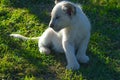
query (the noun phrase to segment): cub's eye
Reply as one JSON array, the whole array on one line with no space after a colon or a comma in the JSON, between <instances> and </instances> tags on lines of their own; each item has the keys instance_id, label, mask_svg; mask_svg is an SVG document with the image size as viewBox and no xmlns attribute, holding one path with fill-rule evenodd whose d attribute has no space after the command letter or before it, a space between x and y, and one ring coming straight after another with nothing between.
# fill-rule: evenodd
<instances>
[{"instance_id":1,"label":"cub's eye","mask_svg":"<svg viewBox=\"0 0 120 80\"><path fill-rule=\"evenodd\" d=\"M61 16L56 16L55 20L56 19L59 19L60 17Z\"/></svg>"}]
</instances>

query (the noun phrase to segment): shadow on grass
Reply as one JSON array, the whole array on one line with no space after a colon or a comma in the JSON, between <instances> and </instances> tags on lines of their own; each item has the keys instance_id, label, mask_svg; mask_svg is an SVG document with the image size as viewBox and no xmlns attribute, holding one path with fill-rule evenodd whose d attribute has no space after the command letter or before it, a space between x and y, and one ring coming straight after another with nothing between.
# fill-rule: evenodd
<instances>
[{"instance_id":1,"label":"shadow on grass","mask_svg":"<svg viewBox=\"0 0 120 80\"><path fill-rule=\"evenodd\" d=\"M45 24L48 24L50 20L50 13L54 5L53 1L54 2L55 1L49 0L34 0L36 1L32 0L18 0L16 1L16 0L12 2L11 0L12 3L11 6L15 8L19 8L28 9L29 10L31 14L33 14L37 16L39 21Z\"/></svg>"},{"instance_id":2,"label":"shadow on grass","mask_svg":"<svg viewBox=\"0 0 120 80\"><path fill-rule=\"evenodd\" d=\"M120 75L119 77L120 74L118 70L117 72L116 70L113 63L111 62L112 63L108 62L110 63L106 63L106 61L105 57L101 57L100 55L96 55L91 53L90 56L90 61L88 65L84 64L81 64L81 68L80 71L84 77L85 79L90 80L111 80L109 79L114 80L119 80L120 79Z\"/></svg>"},{"instance_id":3,"label":"shadow on grass","mask_svg":"<svg viewBox=\"0 0 120 80\"><path fill-rule=\"evenodd\" d=\"M4 0L0 1L1 2L1 6L11 7L17 9L22 8L20 9L25 9L29 10L30 13L36 16L37 16L37 17L40 22L41 23L48 24L50 20L50 13L54 5L54 0L34 0L36 1L32 0Z\"/></svg>"}]
</instances>

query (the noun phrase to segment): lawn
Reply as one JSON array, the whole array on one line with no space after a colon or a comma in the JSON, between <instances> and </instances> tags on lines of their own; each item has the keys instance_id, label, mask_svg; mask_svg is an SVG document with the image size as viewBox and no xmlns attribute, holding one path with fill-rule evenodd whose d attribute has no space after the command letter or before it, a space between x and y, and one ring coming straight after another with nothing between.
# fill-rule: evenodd
<instances>
[{"instance_id":1,"label":"lawn","mask_svg":"<svg viewBox=\"0 0 120 80\"><path fill-rule=\"evenodd\" d=\"M58 54L53 53L49 55L40 54L39 50L38 49L37 41L30 41L32 40L25 41L13 38L10 37L9 34L14 33L18 33L29 37L36 36L40 36L48 26L50 19L50 13L54 5L54 0L0 0L0 80L120 80L120 0L70 0L72 1L81 4L84 12L85 12L88 17L90 21L92 26L90 43L89 44L87 51L87 53L90 57L90 62L87 64L81 64L81 66L79 70L75 71L67 70L65 69L66 63L66 61L64 53Z\"/></svg>"}]
</instances>

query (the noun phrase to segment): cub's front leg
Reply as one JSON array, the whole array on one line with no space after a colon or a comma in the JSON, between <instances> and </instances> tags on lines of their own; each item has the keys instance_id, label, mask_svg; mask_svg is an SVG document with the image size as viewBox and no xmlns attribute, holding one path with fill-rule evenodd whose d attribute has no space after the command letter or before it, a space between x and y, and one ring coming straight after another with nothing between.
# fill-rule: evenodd
<instances>
[{"instance_id":1,"label":"cub's front leg","mask_svg":"<svg viewBox=\"0 0 120 80\"><path fill-rule=\"evenodd\" d=\"M89 60L89 58L86 54L86 52L89 40L89 36L87 37L85 39L84 38L82 42L81 40L81 43L78 49L77 55L76 56L79 62L83 63L87 63Z\"/></svg>"},{"instance_id":2,"label":"cub's front leg","mask_svg":"<svg viewBox=\"0 0 120 80\"><path fill-rule=\"evenodd\" d=\"M77 60L75 55L75 51L74 46L67 41L62 41L63 48L66 56L67 61L67 65L66 68L69 69L76 70L80 68L80 66Z\"/></svg>"}]
</instances>

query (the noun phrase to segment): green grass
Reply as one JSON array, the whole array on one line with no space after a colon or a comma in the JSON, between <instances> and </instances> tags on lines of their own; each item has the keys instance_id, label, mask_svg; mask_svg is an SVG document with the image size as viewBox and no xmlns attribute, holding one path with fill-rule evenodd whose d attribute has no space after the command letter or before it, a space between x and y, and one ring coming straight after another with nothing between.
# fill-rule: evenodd
<instances>
[{"instance_id":1,"label":"green grass","mask_svg":"<svg viewBox=\"0 0 120 80\"><path fill-rule=\"evenodd\" d=\"M76 71L72 71L68 70L65 69L66 63L65 55L63 54L54 54L48 55L40 54L38 50L37 41L24 41L17 39L16 39L9 37L10 32L11 33L19 33L26 36L30 37L35 36L40 36L44 31L47 28L50 18L49 14L54 4L52 0L0 0L0 80L2 79L7 80L120 80L120 1L118 0L73 0L71 1L81 3L84 11L86 13L90 20L92 25L91 37L87 52L90 57L90 62L87 64L81 64L81 68L80 69Z\"/></svg>"}]
</instances>

